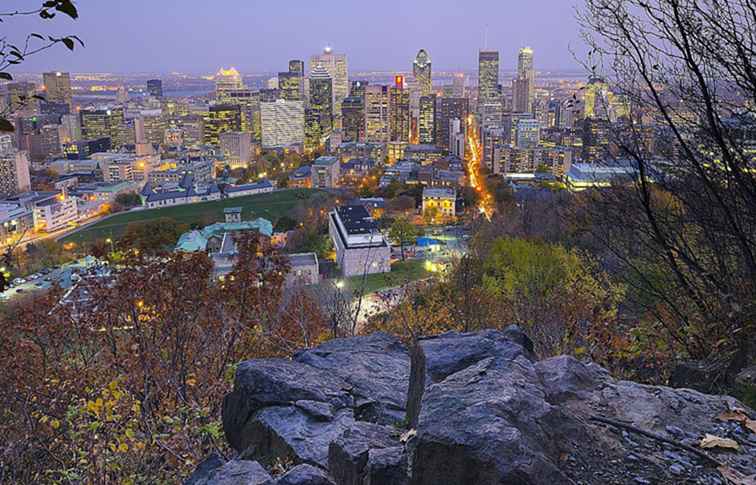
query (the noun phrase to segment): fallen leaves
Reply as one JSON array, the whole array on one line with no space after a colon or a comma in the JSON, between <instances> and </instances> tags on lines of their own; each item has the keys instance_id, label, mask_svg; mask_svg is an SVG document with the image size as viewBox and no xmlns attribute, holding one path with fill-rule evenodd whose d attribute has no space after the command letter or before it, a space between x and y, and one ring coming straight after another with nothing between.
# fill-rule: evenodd
<instances>
[{"instance_id":1,"label":"fallen leaves","mask_svg":"<svg viewBox=\"0 0 756 485\"><path fill-rule=\"evenodd\" d=\"M726 480L727 480L733 485L756 485L756 475L747 476L728 466L725 465L718 467L718 470Z\"/></svg>"},{"instance_id":2,"label":"fallen leaves","mask_svg":"<svg viewBox=\"0 0 756 485\"><path fill-rule=\"evenodd\" d=\"M717 419L721 421L733 421L738 422L746 428L750 430L751 432L756 433L756 420L750 419L744 410L739 408L734 408L734 409L726 411L719 415Z\"/></svg>"},{"instance_id":3,"label":"fallen leaves","mask_svg":"<svg viewBox=\"0 0 756 485\"><path fill-rule=\"evenodd\" d=\"M737 442L733 440L728 438L724 438L710 434L706 434L698 445L702 448L708 449L709 448L723 448L730 449L739 450L739 446Z\"/></svg>"}]
</instances>

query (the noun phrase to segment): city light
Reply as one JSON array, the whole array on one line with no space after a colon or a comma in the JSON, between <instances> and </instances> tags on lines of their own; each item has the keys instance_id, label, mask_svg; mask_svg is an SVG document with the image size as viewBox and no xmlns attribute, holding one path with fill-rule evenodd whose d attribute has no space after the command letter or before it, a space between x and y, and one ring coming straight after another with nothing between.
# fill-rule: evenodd
<instances>
[{"instance_id":1,"label":"city light","mask_svg":"<svg viewBox=\"0 0 756 485\"><path fill-rule=\"evenodd\" d=\"M493 197L487 187L482 172L482 148L478 133L478 125L474 115L468 115L467 124L467 142L466 159L470 186L478 193L479 201L478 207L480 212L490 221L494 211L494 202Z\"/></svg>"}]
</instances>

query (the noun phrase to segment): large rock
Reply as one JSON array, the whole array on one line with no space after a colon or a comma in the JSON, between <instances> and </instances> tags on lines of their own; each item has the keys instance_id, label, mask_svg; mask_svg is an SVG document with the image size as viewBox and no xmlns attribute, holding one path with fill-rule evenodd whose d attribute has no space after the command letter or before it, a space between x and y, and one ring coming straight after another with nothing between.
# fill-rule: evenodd
<instances>
[{"instance_id":1,"label":"large rock","mask_svg":"<svg viewBox=\"0 0 756 485\"><path fill-rule=\"evenodd\" d=\"M260 464L254 461L238 460L232 460L215 470L215 471L206 483L214 485L267 485L271 482L272 478Z\"/></svg>"},{"instance_id":2,"label":"large rock","mask_svg":"<svg viewBox=\"0 0 756 485\"><path fill-rule=\"evenodd\" d=\"M240 467L239 460L254 460L264 465L287 463L294 467L286 474L269 482L273 485L322 485L317 480L340 485L510 484L549 485L565 483L594 484L725 484L719 472L697 454L636 432L640 429L695 448L706 433L737 441L739 450L706 449L707 454L745 475L756 474L756 435L737 422L716 419L724 412L738 407L755 419L753 412L732 398L702 394L694 390L642 385L613 379L602 367L564 356L538 361L533 354L533 343L515 326L502 331L445 334L419 340L426 356L426 382L417 430L402 429L409 372L409 352L397 339L383 334L333 341L296 355L294 359L253 360L239 364L233 392L224 399L223 424L229 443L240 453L233 467ZM213 461L199 466L192 485L217 485L225 476L219 463Z\"/></svg>"},{"instance_id":3,"label":"large rock","mask_svg":"<svg viewBox=\"0 0 756 485\"><path fill-rule=\"evenodd\" d=\"M329 453L328 468L334 478L339 485L363 485L367 465L370 451L399 446L399 433L397 429L366 422L357 422L330 445Z\"/></svg>"}]
</instances>

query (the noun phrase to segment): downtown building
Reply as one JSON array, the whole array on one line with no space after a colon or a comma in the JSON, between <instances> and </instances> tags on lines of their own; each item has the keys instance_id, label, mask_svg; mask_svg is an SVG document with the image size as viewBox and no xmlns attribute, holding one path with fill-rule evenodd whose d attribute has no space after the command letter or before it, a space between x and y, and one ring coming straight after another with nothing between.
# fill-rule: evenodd
<instances>
[{"instance_id":1,"label":"downtown building","mask_svg":"<svg viewBox=\"0 0 756 485\"><path fill-rule=\"evenodd\" d=\"M513 108L514 112L533 113L534 110L535 74L533 56L533 49L526 47L519 50L518 60L517 75L513 82L512 91L513 89Z\"/></svg>"},{"instance_id":2,"label":"downtown building","mask_svg":"<svg viewBox=\"0 0 756 485\"><path fill-rule=\"evenodd\" d=\"M207 145L219 146L220 142L220 134L227 132L236 132L241 131L242 124L241 121L241 110L238 105L222 104L210 106L208 113L205 116L203 127L203 143Z\"/></svg>"},{"instance_id":3,"label":"downtown building","mask_svg":"<svg viewBox=\"0 0 756 485\"><path fill-rule=\"evenodd\" d=\"M295 146L300 147L304 144L305 136L305 111L303 102L296 100L280 99L273 102L261 103L262 147L267 149L291 147Z\"/></svg>"},{"instance_id":4,"label":"downtown building","mask_svg":"<svg viewBox=\"0 0 756 485\"><path fill-rule=\"evenodd\" d=\"M365 141L373 143L385 143L389 141L389 87L384 85L367 85L365 88Z\"/></svg>"},{"instance_id":5,"label":"downtown building","mask_svg":"<svg viewBox=\"0 0 756 485\"><path fill-rule=\"evenodd\" d=\"M346 98L342 102L342 142L346 143L353 142L361 142L365 140L365 110L364 93L361 97L352 95Z\"/></svg>"},{"instance_id":6,"label":"downtown building","mask_svg":"<svg viewBox=\"0 0 756 485\"><path fill-rule=\"evenodd\" d=\"M350 205L338 207L329 214L329 233L334 245L336 253L336 262L344 277L390 272L390 246L382 234L377 224L368 211L363 205Z\"/></svg>"},{"instance_id":7,"label":"downtown building","mask_svg":"<svg viewBox=\"0 0 756 485\"><path fill-rule=\"evenodd\" d=\"M411 119L410 112L410 91L404 87L404 76L395 76L395 85L389 88L389 141L408 143L410 134L410 123Z\"/></svg>"},{"instance_id":8,"label":"downtown building","mask_svg":"<svg viewBox=\"0 0 756 485\"><path fill-rule=\"evenodd\" d=\"M310 72L314 71L318 66L322 66L332 80L332 84L333 106L340 107L342 100L349 95L349 88L348 67L346 55L342 54L335 54L330 47L326 47L322 54L312 56L310 60ZM312 84L309 89L312 91ZM311 91L310 96L313 96Z\"/></svg>"},{"instance_id":9,"label":"downtown building","mask_svg":"<svg viewBox=\"0 0 756 485\"><path fill-rule=\"evenodd\" d=\"M73 105L73 99L70 74L66 72L48 72L43 74L43 84L45 92L45 98L48 103L64 104L68 106L70 112Z\"/></svg>"},{"instance_id":10,"label":"downtown building","mask_svg":"<svg viewBox=\"0 0 756 485\"><path fill-rule=\"evenodd\" d=\"M305 148L311 150L321 147L333 131L334 111L333 78L322 64L318 64L311 72L309 78L309 106L305 114Z\"/></svg>"},{"instance_id":11,"label":"downtown building","mask_svg":"<svg viewBox=\"0 0 756 485\"><path fill-rule=\"evenodd\" d=\"M478 77L478 112L481 118L481 123L484 128L500 126L503 108L499 82L499 51L479 50Z\"/></svg>"},{"instance_id":12,"label":"downtown building","mask_svg":"<svg viewBox=\"0 0 756 485\"><path fill-rule=\"evenodd\" d=\"M418 53L413 63L413 74L418 87L420 96L429 96L433 94L432 79L432 64L431 59L427 52L422 48Z\"/></svg>"},{"instance_id":13,"label":"downtown building","mask_svg":"<svg viewBox=\"0 0 756 485\"><path fill-rule=\"evenodd\" d=\"M446 98L442 97L436 99L435 125L436 141L436 146L449 151L452 147L450 136L452 125L452 120L457 119L462 123L461 130L463 134L466 130L469 107L468 99L464 98Z\"/></svg>"}]
</instances>

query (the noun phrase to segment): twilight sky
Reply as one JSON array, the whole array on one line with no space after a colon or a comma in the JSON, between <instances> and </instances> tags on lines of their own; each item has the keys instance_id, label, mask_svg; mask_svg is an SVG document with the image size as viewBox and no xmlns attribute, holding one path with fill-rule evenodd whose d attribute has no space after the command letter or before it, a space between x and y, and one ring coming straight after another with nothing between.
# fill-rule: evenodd
<instances>
[{"instance_id":1,"label":"twilight sky","mask_svg":"<svg viewBox=\"0 0 756 485\"><path fill-rule=\"evenodd\" d=\"M408 70L418 48L429 50L435 69L476 69L477 50L483 46L486 25L488 32L488 47L500 50L502 70L515 69L518 48L527 44L534 48L537 70L578 67L569 48L580 54L583 50L574 13L574 5L581 0L401 0L395 1L307 0L78 0L80 19L76 21L62 18L47 22L34 18L10 18L2 25L3 33L16 42L22 42L25 33L34 31L53 35L78 34L87 46L71 54L61 47L29 59L20 69L25 72L51 70L117 72L202 72L215 71L220 66L234 66L244 73L285 70L289 58L307 59L329 43L335 51L347 53L350 70ZM27 8L41 0L5 0L1 9Z\"/></svg>"}]
</instances>

